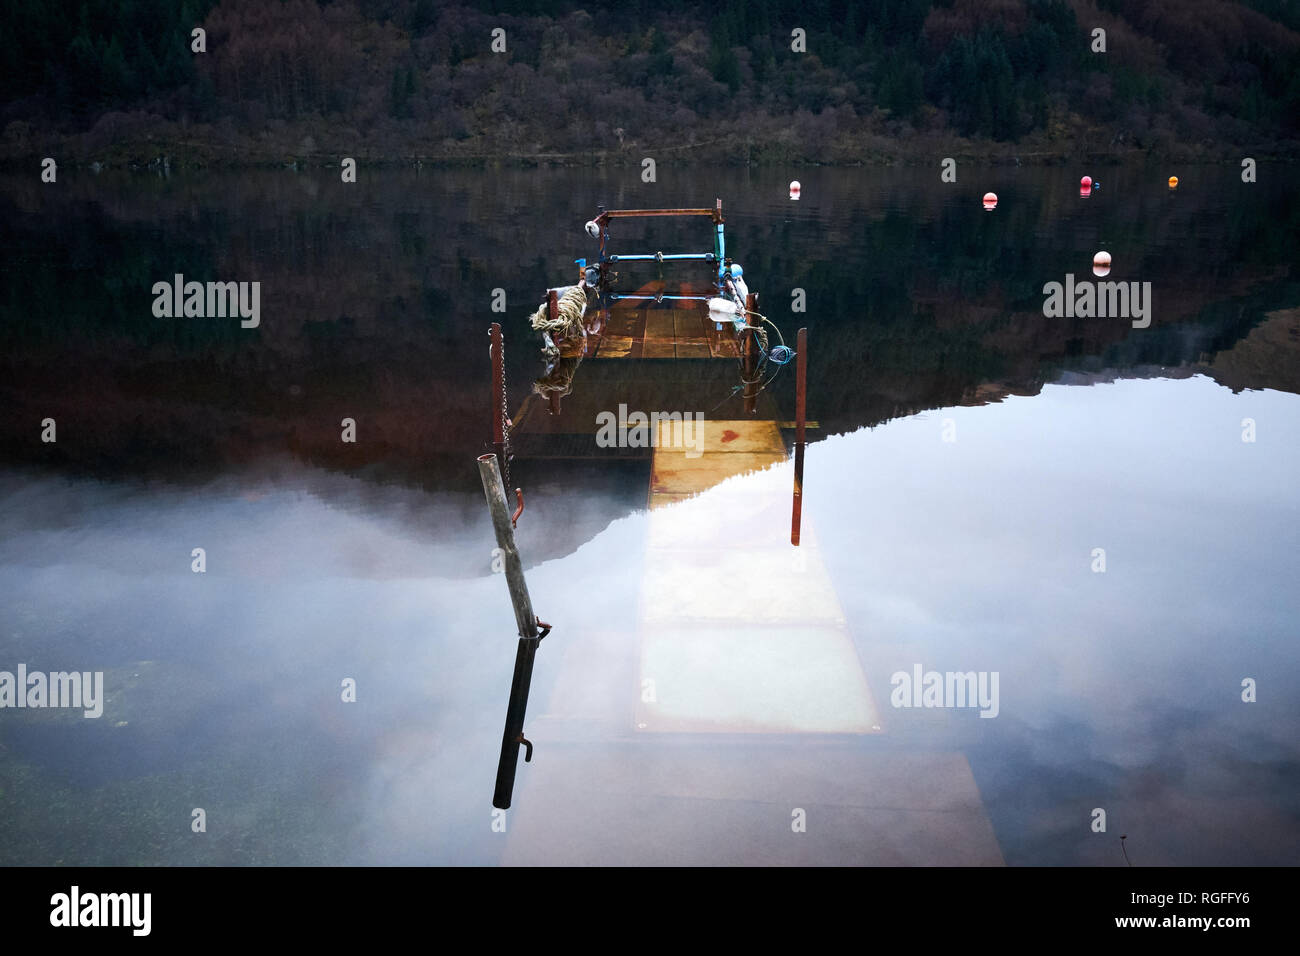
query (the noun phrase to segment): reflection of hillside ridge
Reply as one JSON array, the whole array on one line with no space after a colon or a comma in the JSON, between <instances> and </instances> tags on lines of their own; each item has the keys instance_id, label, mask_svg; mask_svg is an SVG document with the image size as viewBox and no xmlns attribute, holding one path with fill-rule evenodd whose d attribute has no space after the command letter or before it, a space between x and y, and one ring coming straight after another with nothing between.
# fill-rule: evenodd
<instances>
[{"instance_id":1,"label":"reflection of hillside ridge","mask_svg":"<svg viewBox=\"0 0 1300 956\"><path fill-rule=\"evenodd\" d=\"M1300 394L1300 307L1268 313L1264 321L1231 348L1217 353L1202 365L1206 373L1235 392L1245 389L1268 388Z\"/></svg>"},{"instance_id":2,"label":"reflection of hillside ridge","mask_svg":"<svg viewBox=\"0 0 1300 956\"><path fill-rule=\"evenodd\" d=\"M0 296L0 394L12 410L0 427L0 447L7 459L103 472L208 471L288 450L308 461L343 470L378 469L393 480L436 484L463 480L463 461L480 451L487 432L485 330L491 320L505 323L513 408L535 372L522 318L588 248L580 229L597 198L613 207L694 202L721 192L719 174L691 168L657 191L606 171L368 174L355 186L295 173L172 177L72 175L56 192L26 179L0 181L0 207L12 236ZM1177 197L1133 190L1131 200L1100 207L1079 203L1063 174L1035 171L995 215L967 215L925 176L909 172L814 171L804 180L811 202L775 206L784 183L770 174L727 171L728 244L756 279L765 310L790 333L797 322L812 327L810 405L825 435L999 393L1032 394L1065 371L1202 364L1225 385L1298 390L1294 319L1258 318L1297 301L1290 273L1298 218L1295 198L1265 189L1223 213L1207 191ZM1158 302L1151 329L1133 330L1124 320L1047 320L1041 315L1042 283L1088 272L1086 259L1042 237L1078 235L1102 227L1107 246L1129 250L1112 278L1152 281ZM232 320L155 320L148 287L179 272L191 278L262 281L262 328L245 332ZM640 233L657 248L687 247L699 233L675 224ZM35 444L31 423L50 415L61 423L58 446ZM787 296L794 286L808 290L810 314L791 316ZM356 418L363 442L340 444L339 420ZM789 418L789 383L782 380L772 395ZM506 290L508 313L491 312L492 289ZM1214 216L1214 240L1204 239L1206 215ZM629 229L623 247L639 250Z\"/></svg>"},{"instance_id":3,"label":"reflection of hillside ridge","mask_svg":"<svg viewBox=\"0 0 1300 956\"><path fill-rule=\"evenodd\" d=\"M1198 374L1195 368L1187 366L1172 367L1158 366L1136 366L1122 369L1110 368L1092 372L1070 371L1065 372L1051 384L1082 386L1101 384L1112 384L1118 381L1130 379L1186 379Z\"/></svg>"}]
</instances>

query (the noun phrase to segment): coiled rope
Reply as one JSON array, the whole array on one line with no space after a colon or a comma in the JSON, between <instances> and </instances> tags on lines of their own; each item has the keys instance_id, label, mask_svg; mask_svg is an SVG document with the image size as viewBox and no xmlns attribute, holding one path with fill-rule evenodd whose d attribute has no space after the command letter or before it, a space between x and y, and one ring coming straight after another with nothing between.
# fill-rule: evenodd
<instances>
[{"instance_id":1,"label":"coiled rope","mask_svg":"<svg viewBox=\"0 0 1300 956\"><path fill-rule=\"evenodd\" d=\"M549 315L549 302L543 302L530 320L533 329L557 338L567 339L586 338L586 331L582 321L587 304L586 290L581 286L572 286L559 295L557 302L557 317L553 320ZM549 338L544 338L543 352L549 357L559 356L559 350Z\"/></svg>"},{"instance_id":2,"label":"coiled rope","mask_svg":"<svg viewBox=\"0 0 1300 956\"><path fill-rule=\"evenodd\" d=\"M781 344L769 348L769 340L766 332L759 327L745 326L757 337L760 351L765 361L769 361L778 366L785 366L795 356L795 352L785 344L783 336L778 326L762 314L745 309L745 314L755 316L768 325L776 332Z\"/></svg>"},{"instance_id":3,"label":"coiled rope","mask_svg":"<svg viewBox=\"0 0 1300 956\"><path fill-rule=\"evenodd\" d=\"M754 335L757 340L761 357L753 378L746 378L744 374L743 356L738 353L738 363L741 369L741 384L733 387L725 398L710 410L710 414L749 385L760 385L755 394L759 394L773 382L783 367L796 357L796 352L785 344L780 328L760 313L742 308L744 314L755 316L772 328L780 341L779 345L769 347L769 340L766 331L759 327L747 325L742 328ZM764 380L764 366L769 363L775 368Z\"/></svg>"}]
</instances>

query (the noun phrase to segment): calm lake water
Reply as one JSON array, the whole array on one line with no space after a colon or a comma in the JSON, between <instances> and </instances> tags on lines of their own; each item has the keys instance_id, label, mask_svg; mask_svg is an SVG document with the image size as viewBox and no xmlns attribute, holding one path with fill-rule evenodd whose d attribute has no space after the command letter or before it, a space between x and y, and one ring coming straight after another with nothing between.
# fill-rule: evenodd
<instances>
[{"instance_id":1,"label":"calm lake water","mask_svg":"<svg viewBox=\"0 0 1300 956\"><path fill-rule=\"evenodd\" d=\"M784 171L676 169L661 163L654 185L631 170L366 172L350 186L332 173L61 174L60 184L1 179L0 336L0 669L104 671L107 700L100 720L61 710L0 710L0 862L7 864L383 864L524 862L541 858L560 805L603 863L733 862L842 862L831 844L862 846L857 862L936 862L929 850L889 844L888 830L974 835L971 862L1138 865L1294 863L1300 856L1300 657L1297 653L1300 447L1300 200L1268 166L1248 185L1230 168L960 169L953 185L931 170L801 170L802 199L789 201ZM543 369L526 317L593 247L581 228L600 202L611 208L705 206L723 198L729 249L785 337L809 327L809 444L803 513L880 723L872 734L643 734L569 702L608 691L637 704L636 659L648 605L673 598L645 590L656 540L723 514L715 536L781 545L789 515L734 507L765 495L789 499L788 464L729 481L672 510L646 512L650 460L593 448L582 456L520 455L512 473L529 498L518 536L537 612L556 627L538 654L528 730L538 754L521 768L508 833L493 832L490 801L516 639L474 462L490 440L486 326L503 322L512 411ZM931 829L882 797L862 801L829 783L841 763L849 776L926 757L967 765L974 805L936 806ZM1088 279L1096 250L1112 253L1111 281L1151 283L1151 327L1116 318L1044 318L1044 283ZM261 321L154 318L153 282L187 279L261 282ZM999 713L891 707L892 675L913 669L999 673ZM735 363L689 359L679 409L739 420ZM703 222L660 220L611 228L626 252L709 249ZM570 402L615 400L647 363L588 360L576 370ZM791 807L811 807L808 844L754 843L751 823L768 811L788 834ZM707 766L726 800L641 782L640 776ZM765 395L770 418L793 419L793 375L784 372ZM777 602L804 568L767 582ZM628 287L656 279L654 267L626 270ZM1084 171L1103 183L1087 200L1077 190ZM356 420L358 442L339 441L341 419ZM357 703L340 702L342 679L356 680ZM57 443L41 442L43 419L57 422ZM193 809L206 811L207 833L191 832ZM208 569L193 574L191 550L202 547Z\"/></svg>"}]
</instances>

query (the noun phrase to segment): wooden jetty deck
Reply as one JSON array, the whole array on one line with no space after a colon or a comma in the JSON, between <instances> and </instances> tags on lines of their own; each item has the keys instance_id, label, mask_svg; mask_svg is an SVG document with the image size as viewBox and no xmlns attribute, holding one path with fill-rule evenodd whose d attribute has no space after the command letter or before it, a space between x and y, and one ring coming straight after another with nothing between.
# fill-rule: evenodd
<instances>
[{"instance_id":1,"label":"wooden jetty deck","mask_svg":"<svg viewBox=\"0 0 1300 956\"><path fill-rule=\"evenodd\" d=\"M643 308L611 310L609 321L591 339L591 357L597 359L643 358L737 358L736 344L729 330L719 331L698 309Z\"/></svg>"},{"instance_id":2,"label":"wooden jetty deck","mask_svg":"<svg viewBox=\"0 0 1300 956\"><path fill-rule=\"evenodd\" d=\"M585 344L585 358L602 360L633 358L678 359L738 358L734 334L726 327L720 332L704 311L697 308L672 308L651 302L637 306L629 304L610 309L607 318L597 324L597 331L589 331L587 341L567 343L560 348L563 355L572 356L581 352ZM595 319L596 313L588 313L588 320Z\"/></svg>"}]
</instances>

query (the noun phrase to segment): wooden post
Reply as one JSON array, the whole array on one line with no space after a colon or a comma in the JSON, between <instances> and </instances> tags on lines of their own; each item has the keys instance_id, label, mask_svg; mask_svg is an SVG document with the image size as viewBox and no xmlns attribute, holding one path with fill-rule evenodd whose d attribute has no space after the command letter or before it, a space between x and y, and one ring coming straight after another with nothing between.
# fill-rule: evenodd
<instances>
[{"instance_id":1,"label":"wooden post","mask_svg":"<svg viewBox=\"0 0 1300 956\"><path fill-rule=\"evenodd\" d=\"M761 326L755 322L754 313L758 312L758 293L749 293L746 298L746 340L743 366L746 382L743 393L744 401L744 409L747 414L756 414L756 403L760 385L755 381L750 381L756 377L761 355L757 332Z\"/></svg>"},{"instance_id":2,"label":"wooden post","mask_svg":"<svg viewBox=\"0 0 1300 956\"><path fill-rule=\"evenodd\" d=\"M797 335L796 359L797 365L795 457L791 541L792 545L799 546L800 540L803 473L805 446L807 328L799 328Z\"/></svg>"},{"instance_id":3,"label":"wooden post","mask_svg":"<svg viewBox=\"0 0 1300 956\"><path fill-rule=\"evenodd\" d=\"M490 406L492 410L493 430L493 445L500 471L504 473L506 465L505 458L505 427L506 401L504 377L503 339L500 323L492 323L490 329L490 356L492 367L492 381Z\"/></svg>"},{"instance_id":4,"label":"wooden post","mask_svg":"<svg viewBox=\"0 0 1300 956\"><path fill-rule=\"evenodd\" d=\"M521 560L515 545L511 521L500 472L495 455L489 454L477 458L482 483L490 512L498 548L503 552L506 580L518 627L519 638L493 801L494 808L509 809L511 802L520 745L526 746L526 761L531 759L532 745L523 737L523 726L530 687L535 653L545 631L540 632L523 573Z\"/></svg>"}]
</instances>

